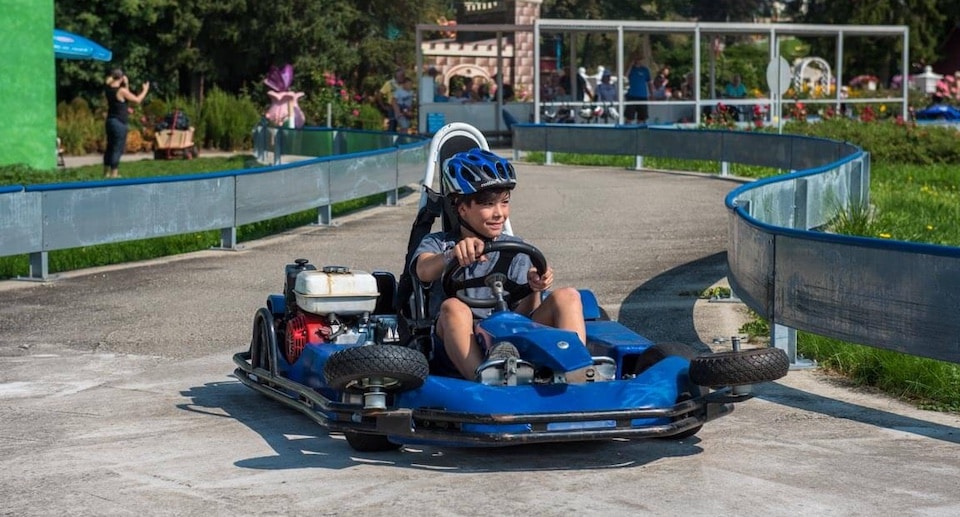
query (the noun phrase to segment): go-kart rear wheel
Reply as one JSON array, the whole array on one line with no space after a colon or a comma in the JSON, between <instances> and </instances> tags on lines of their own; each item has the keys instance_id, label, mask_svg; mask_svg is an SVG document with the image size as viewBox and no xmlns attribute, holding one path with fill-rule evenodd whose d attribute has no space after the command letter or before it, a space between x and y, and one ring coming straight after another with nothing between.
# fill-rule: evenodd
<instances>
[{"instance_id":1,"label":"go-kart rear wheel","mask_svg":"<svg viewBox=\"0 0 960 517\"><path fill-rule=\"evenodd\" d=\"M378 452L391 451L399 449L401 445L389 441L386 436L373 434L362 433L354 431L345 431L344 435L349 445L355 450L359 452Z\"/></svg>"},{"instance_id":2,"label":"go-kart rear wheel","mask_svg":"<svg viewBox=\"0 0 960 517\"><path fill-rule=\"evenodd\" d=\"M271 313L265 308L260 308L255 315L250 349L251 365L255 368L260 368L271 371L270 350L276 346L276 336L274 319Z\"/></svg>"},{"instance_id":3,"label":"go-kart rear wheel","mask_svg":"<svg viewBox=\"0 0 960 517\"><path fill-rule=\"evenodd\" d=\"M368 345L347 348L331 355L324 365L324 376L328 385L337 390L362 391L371 385L371 379L375 379L375 385L387 392L404 391L419 388L426 380L429 370L429 365L424 355L419 351L404 347L391 345Z\"/></svg>"},{"instance_id":4,"label":"go-kart rear wheel","mask_svg":"<svg viewBox=\"0 0 960 517\"><path fill-rule=\"evenodd\" d=\"M690 377L693 382L702 386L718 387L723 386L736 386L754 384L772 381L783 377L789 372L789 360L783 350L776 348L769 347L763 348L722 352L700 356L693 359L690 366Z\"/></svg>"},{"instance_id":5,"label":"go-kart rear wheel","mask_svg":"<svg viewBox=\"0 0 960 517\"><path fill-rule=\"evenodd\" d=\"M697 352L691 347L685 344L676 342L668 342L653 345L640 355L634 367L635 373L639 374L658 362L670 356L679 356L692 361L697 356ZM709 389L690 381L685 388L681 388L678 394L677 403L694 398L708 395ZM664 437L664 439L678 440L688 438L695 435L701 430L702 426L697 426L680 433Z\"/></svg>"}]
</instances>

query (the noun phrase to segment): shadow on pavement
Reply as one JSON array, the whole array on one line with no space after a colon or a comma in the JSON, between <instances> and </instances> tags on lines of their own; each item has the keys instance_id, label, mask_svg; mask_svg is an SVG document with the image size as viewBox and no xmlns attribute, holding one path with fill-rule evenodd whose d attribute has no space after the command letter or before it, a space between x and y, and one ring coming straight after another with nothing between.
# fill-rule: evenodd
<instances>
[{"instance_id":1,"label":"shadow on pavement","mask_svg":"<svg viewBox=\"0 0 960 517\"><path fill-rule=\"evenodd\" d=\"M719 252L682 265L661 273L641 285L627 296L621 306L618 321L656 343L667 342L680 342L688 344L705 353L711 349L700 340L694 322L694 306L701 292L727 276L728 271L726 252Z\"/></svg>"},{"instance_id":2,"label":"shadow on pavement","mask_svg":"<svg viewBox=\"0 0 960 517\"><path fill-rule=\"evenodd\" d=\"M960 429L955 427L860 405L827 397L774 382L755 386L755 396L766 401L835 418L839 418L883 428L953 443L960 444Z\"/></svg>"},{"instance_id":3,"label":"shadow on pavement","mask_svg":"<svg viewBox=\"0 0 960 517\"><path fill-rule=\"evenodd\" d=\"M663 440L614 440L591 442L521 445L496 448L452 448L425 446L405 446L396 452L363 453L352 450L340 433L331 433L301 413L266 399L237 381L211 382L180 393L191 401L177 405L178 409L208 415L212 418L232 418L259 434L276 454L239 460L234 464L240 468L271 470L308 468L341 469L367 464L386 465L404 468L454 473L507 472L607 469L639 467L663 458L688 456L701 453L696 436L683 441Z\"/></svg>"}]
</instances>

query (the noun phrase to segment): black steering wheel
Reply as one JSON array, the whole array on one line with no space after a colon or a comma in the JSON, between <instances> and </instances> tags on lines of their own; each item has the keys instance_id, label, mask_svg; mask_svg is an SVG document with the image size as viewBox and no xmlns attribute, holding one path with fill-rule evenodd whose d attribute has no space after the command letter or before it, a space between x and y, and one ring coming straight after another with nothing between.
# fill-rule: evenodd
<instances>
[{"instance_id":1,"label":"black steering wheel","mask_svg":"<svg viewBox=\"0 0 960 517\"><path fill-rule=\"evenodd\" d=\"M459 265L458 261L453 261L446 266L441 277L442 285L446 295L455 297L470 307L480 309L495 308L498 300L494 297L486 298L477 298L466 295L466 288L491 287L495 281L501 281L505 293L509 295L509 300L516 303L533 292L528 284L519 284L510 279L507 274L511 263L514 257L519 254L525 254L529 256L532 264L541 275L547 271L547 264L543 255L536 247L521 241L486 242L482 255L499 252L497 260L487 275L470 279L465 278L466 268Z\"/></svg>"}]
</instances>

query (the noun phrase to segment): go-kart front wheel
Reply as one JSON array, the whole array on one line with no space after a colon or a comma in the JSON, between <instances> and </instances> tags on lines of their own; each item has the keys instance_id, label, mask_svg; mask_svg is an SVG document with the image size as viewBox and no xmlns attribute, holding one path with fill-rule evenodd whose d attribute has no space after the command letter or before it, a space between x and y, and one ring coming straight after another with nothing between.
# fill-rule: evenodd
<instances>
[{"instance_id":1,"label":"go-kart front wheel","mask_svg":"<svg viewBox=\"0 0 960 517\"><path fill-rule=\"evenodd\" d=\"M331 355L324 366L324 376L328 385L337 390L362 391L373 385L386 392L416 389L423 385L429 372L429 365L424 355L419 351L404 347L391 345L369 345L347 348Z\"/></svg>"},{"instance_id":2,"label":"go-kart front wheel","mask_svg":"<svg viewBox=\"0 0 960 517\"><path fill-rule=\"evenodd\" d=\"M777 348L769 347L763 348L722 352L698 356L691 361L689 373L691 381L699 385L712 387L748 385L772 381L783 377L789 372L789 360L785 352Z\"/></svg>"}]
</instances>

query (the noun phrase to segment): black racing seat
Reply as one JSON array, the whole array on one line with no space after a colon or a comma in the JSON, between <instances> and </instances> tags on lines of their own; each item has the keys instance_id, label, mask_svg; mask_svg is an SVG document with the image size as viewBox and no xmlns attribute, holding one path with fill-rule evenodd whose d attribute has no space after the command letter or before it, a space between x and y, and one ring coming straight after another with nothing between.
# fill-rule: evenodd
<instances>
[{"instance_id":1,"label":"black racing seat","mask_svg":"<svg viewBox=\"0 0 960 517\"><path fill-rule=\"evenodd\" d=\"M398 315L401 344L422 350L429 359L432 349L431 333L435 316L428 313L429 295L410 270L409 265L417 248L424 237L434 231L433 227L437 219L441 220L441 231L455 231L457 223L453 215L454 210L443 192L432 189L435 174L446 160L458 153L477 148L488 150L488 144L482 134L472 126L462 123L451 123L437 131L431 144L430 157L423 183L420 206L411 230L401 275L397 286L396 303Z\"/></svg>"}]
</instances>

